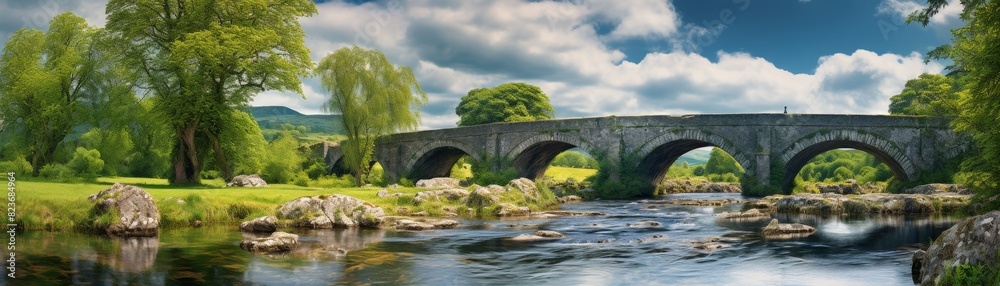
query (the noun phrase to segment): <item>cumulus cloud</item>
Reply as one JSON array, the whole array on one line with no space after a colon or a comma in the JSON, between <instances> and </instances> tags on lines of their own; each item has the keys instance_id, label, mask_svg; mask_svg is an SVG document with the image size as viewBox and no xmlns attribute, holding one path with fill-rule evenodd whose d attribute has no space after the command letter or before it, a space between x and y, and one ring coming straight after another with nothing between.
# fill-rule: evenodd
<instances>
[{"instance_id":1,"label":"cumulus cloud","mask_svg":"<svg viewBox=\"0 0 1000 286\"><path fill-rule=\"evenodd\" d=\"M628 61L625 54L614 46L624 40L651 38L673 43L686 37L687 32L671 1L662 0L638 1L583 0L563 1L505 0L501 1L378 1L359 4L337 1L316 4L320 14L301 20L314 61L339 48L357 45L382 51L395 63L411 67L430 100L429 105L422 109L422 129L453 127L458 120L454 110L460 100L470 89L495 86L504 82L521 81L540 86L550 97L559 118L616 115L781 112L784 106L797 113L844 113L885 114L891 96L900 92L906 80L924 73L939 73L943 67L936 63L925 64L919 53L901 55L860 49L850 53L839 53L817 58L815 71L805 73L793 73L776 66L767 59L743 52L717 51L714 61L699 53L679 49L630 57L639 61ZM303 95L268 91L257 96L252 105L284 105L305 113L322 113L321 107L329 97L315 78L303 79ZM13 31L3 26L23 26L18 15L41 9L45 2L18 1L0 3L0 31ZM63 7L87 15L92 24L103 23L103 3L86 1L82 4L64 1ZM921 6L910 0L884 0L879 7L881 13L908 14ZM955 5L949 5L933 21L947 22L957 16Z\"/></svg>"},{"instance_id":2,"label":"cumulus cloud","mask_svg":"<svg viewBox=\"0 0 1000 286\"><path fill-rule=\"evenodd\" d=\"M883 0L879 5L877 9L880 14L892 15L904 19L914 12L926 8L927 6L912 0ZM947 5L940 9L938 13L931 17L928 25L933 26L941 26L948 27L953 26L959 22L963 7L958 0L949 0Z\"/></svg>"}]
</instances>

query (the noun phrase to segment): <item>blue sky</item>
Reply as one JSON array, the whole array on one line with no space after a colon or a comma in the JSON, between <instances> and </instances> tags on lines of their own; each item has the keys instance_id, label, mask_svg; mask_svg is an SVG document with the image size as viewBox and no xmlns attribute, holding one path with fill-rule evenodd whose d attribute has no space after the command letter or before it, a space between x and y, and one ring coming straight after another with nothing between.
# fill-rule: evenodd
<instances>
[{"instance_id":1,"label":"blue sky","mask_svg":"<svg viewBox=\"0 0 1000 286\"><path fill-rule=\"evenodd\" d=\"M903 24L904 15L924 5L916 0L644 0L626 1L604 0L542 1L531 0L475 1L414 1L325 1L318 4L319 14L301 20L314 61L342 46L356 45L382 50L394 63L411 67L431 100L423 110L422 129L452 127L458 119L453 110L463 95L473 88L495 86L504 82L521 81L538 85L551 97L559 118L616 115L781 112L786 105L792 113L838 113L885 114L891 96L900 92L905 81L923 73L940 73L944 65L937 62L923 63L926 50L950 41L949 29L963 25L958 18L959 5L949 5L925 27ZM0 46L12 32L22 27L45 29L49 18L63 11L73 11L95 26L103 26L105 1L31 0L0 1ZM315 78L303 80L304 99L298 94L266 92L256 96L253 105L285 105L304 113L318 113L327 97Z\"/></svg>"}]
</instances>

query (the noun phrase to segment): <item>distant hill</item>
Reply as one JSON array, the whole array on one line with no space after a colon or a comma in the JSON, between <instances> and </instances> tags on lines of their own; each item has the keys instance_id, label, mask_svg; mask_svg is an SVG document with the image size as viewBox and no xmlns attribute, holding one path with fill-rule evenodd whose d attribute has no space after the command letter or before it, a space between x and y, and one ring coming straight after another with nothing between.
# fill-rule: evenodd
<instances>
[{"instance_id":1,"label":"distant hill","mask_svg":"<svg viewBox=\"0 0 1000 286\"><path fill-rule=\"evenodd\" d=\"M707 148L705 149L697 149L689 152L683 155L676 160L673 164L679 164L686 161L689 165L693 165L706 164L710 156L712 148Z\"/></svg>"},{"instance_id":2,"label":"distant hill","mask_svg":"<svg viewBox=\"0 0 1000 286\"><path fill-rule=\"evenodd\" d=\"M251 113L262 129L276 129L280 130L282 124L290 124L296 126L305 126L313 133L342 134L343 130L339 123L341 119L341 115L306 115L284 106L261 106L249 108Z\"/></svg>"}]
</instances>

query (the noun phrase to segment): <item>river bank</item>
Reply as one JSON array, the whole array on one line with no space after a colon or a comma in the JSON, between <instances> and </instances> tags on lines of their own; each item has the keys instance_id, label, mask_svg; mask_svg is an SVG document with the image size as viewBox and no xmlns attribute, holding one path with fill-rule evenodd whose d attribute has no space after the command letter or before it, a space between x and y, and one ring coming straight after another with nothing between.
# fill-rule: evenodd
<instances>
[{"instance_id":1,"label":"river bank","mask_svg":"<svg viewBox=\"0 0 1000 286\"><path fill-rule=\"evenodd\" d=\"M32 231L24 234L22 259L34 263L23 279L41 284L104 283L127 281L143 284L284 284L290 281L303 284L348 283L443 285L448 284L530 284L561 285L596 284L727 284L737 280L746 285L807 285L816 283L898 285L909 283L911 253L956 222L953 218L936 216L886 216L868 217L822 216L799 214L772 214L770 218L791 224L799 223L815 227L813 235L792 239L768 238L760 233L770 220L728 220L719 215L742 210L743 205L693 206L662 203L674 200L747 200L738 194L682 194L647 200L603 200L563 204L560 211L571 213L601 213L588 216L527 216L495 219L453 218L461 224L451 229L416 231L388 228L312 229L282 228L299 236L299 245L287 254L263 255L241 250L238 242L256 235L241 232L233 226L173 227L162 230L158 237L122 238L67 232ZM560 233L561 237L543 237L550 231ZM545 239L519 239L535 235Z\"/></svg>"},{"instance_id":2,"label":"river bank","mask_svg":"<svg viewBox=\"0 0 1000 286\"><path fill-rule=\"evenodd\" d=\"M372 187L352 188L310 188L291 185L273 184L260 188L247 188L225 187L221 181L209 181L206 185L182 187L170 186L165 180L138 178L102 178L94 182L55 182L18 180L16 220L19 228L25 230L65 231L93 231L94 224L91 211L94 207L94 202L89 201L87 197L110 187L117 182L137 186L150 194L160 214L160 228L219 226L235 226L244 221L263 216L274 215L280 205L297 198L336 194L350 196L373 204L383 209L386 214L396 216L460 217L464 218L495 217L494 210L484 211L469 211L470 206L466 205L464 197L432 196L435 192L445 189L458 190L472 194L478 187L458 188L445 188L440 186L414 187L391 186L387 188ZM558 208L558 200L544 187L538 191L534 200L525 200L524 193L510 192L497 193L493 207L502 203L527 208L530 213Z\"/></svg>"}]
</instances>

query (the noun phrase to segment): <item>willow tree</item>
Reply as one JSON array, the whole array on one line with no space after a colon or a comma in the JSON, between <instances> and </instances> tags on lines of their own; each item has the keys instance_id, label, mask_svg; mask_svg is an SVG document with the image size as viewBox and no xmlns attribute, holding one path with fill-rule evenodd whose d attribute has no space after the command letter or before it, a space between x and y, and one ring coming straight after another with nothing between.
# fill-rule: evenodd
<instances>
[{"instance_id":1,"label":"willow tree","mask_svg":"<svg viewBox=\"0 0 1000 286\"><path fill-rule=\"evenodd\" d=\"M142 73L142 89L150 90L157 99L156 111L163 114L175 135L172 182L177 184L198 183L209 149L225 178L230 178L234 169L224 146L240 145L238 142L222 142L221 134L227 133L226 128L238 128L244 132L260 132L255 123L248 130L246 124L226 124L231 121L244 119L237 109L248 104L257 93L269 90L288 91L302 94L300 77L308 75L313 66L298 19L317 13L314 1L306 0L110 0L106 7L108 21L106 27L118 40L128 62ZM237 140L241 136L228 136Z\"/></svg>"},{"instance_id":2,"label":"willow tree","mask_svg":"<svg viewBox=\"0 0 1000 286\"><path fill-rule=\"evenodd\" d=\"M359 187L362 183L362 178L368 171L374 150L375 141L378 136L396 132L414 130L418 125L420 118L418 108L426 103L427 98L408 67L394 65L378 50L367 50L356 46L349 48L341 48L323 58L315 71L321 78L322 85L333 97L323 106L327 111L341 114L343 127L347 138L342 147L345 165L354 174L355 182Z\"/></svg>"},{"instance_id":3,"label":"willow tree","mask_svg":"<svg viewBox=\"0 0 1000 286\"><path fill-rule=\"evenodd\" d=\"M83 120L84 115L82 103L101 91L96 82L108 68L106 59L94 44L99 30L88 25L84 19L71 13L64 13L53 18L47 32L23 28L14 33L7 42L0 57L0 121L11 123L1 136L23 156L27 156L32 168L32 173L37 176L40 169L50 162L59 145L71 131L72 127Z\"/></svg>"}]
</instances>

